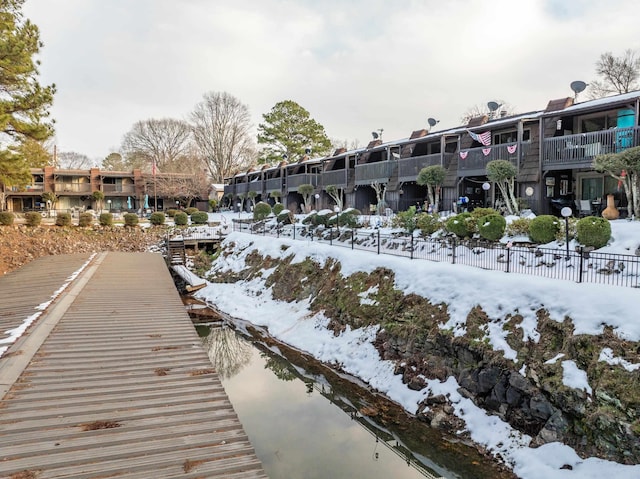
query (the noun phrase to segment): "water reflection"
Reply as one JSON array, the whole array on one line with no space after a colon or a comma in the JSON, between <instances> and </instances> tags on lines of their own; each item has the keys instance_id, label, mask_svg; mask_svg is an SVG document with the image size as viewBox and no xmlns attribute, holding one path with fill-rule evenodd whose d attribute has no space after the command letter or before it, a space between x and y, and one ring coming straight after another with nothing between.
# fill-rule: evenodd
<instances>
[{"instance_id":1,"label":"water reflection","mask_svg":"<svg viewBox=\"0 0 640 479\"><path fill-rule=\"evenodd\" d=\"M237 374L248 364L251 359L253 347L247 341L241 340L239 336L230 328L221 326L222 327L198 327L199 332L202 336L202 340L211 361L213 365L222 379L229 378Z\"/></svg>"},{"instance_id":2,"label":"water reflection","mask_svg":"<svg viewBox=\"0 0 640 479\"><path fill-rule=\"evenodd\" d=\"M379 426L359 412L359 408L343 395L336 392L323 376L313 375L270 352L260 350L229 328L215 328L203 339L215 364L224 365L223 385L270 479L385 478L405 479L445 477L449 479L461 477L432 463L428 458L412 454L393 433ZM224 359L216 358L221 353Z\"/></svg>"}]
</instances>

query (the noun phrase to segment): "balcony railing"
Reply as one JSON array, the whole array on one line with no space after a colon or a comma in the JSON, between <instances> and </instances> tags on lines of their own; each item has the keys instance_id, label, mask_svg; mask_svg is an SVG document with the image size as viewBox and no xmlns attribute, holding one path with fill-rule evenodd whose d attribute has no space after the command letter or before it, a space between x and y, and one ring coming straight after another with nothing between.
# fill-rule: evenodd
<instances>
[{"instance_id":1,"label":"balcony railing","mask_svg":"<svg viewBox=\"0 0 640 479\"><path fill-rule=\"evenodd\" d=\"M402 158L397 160L398 166L398 180L403 182L408 181L415 181L420 171L427 166L441 165L446 168L449 164L453 155L452 153L446 153L444 154L438 153L436 154L425 155L407 158Z\"/></svg>"},{"instance_id":2,"label":"balcony railing","mask_svg":"<svg viewBox=\"0 0 640 479\"><path fill-rule=\"evenodd\" d=\"M248 191L253 191L257 193L262 193L263 190L264 182L260 179L252 181L248 184Z\"/></svg>"},{"instance_id":3,"label":"balcony railing","mask_svg":"<svg viewBox=\"0 0 640 479\"><path fill-rule=\"evenodd\" d=\"M57 193L91 193L91 183L61 183L55 182L53 190Z\"/></svg>"},{"instance_id":4,"label":"balcony railing","mask_svg":"<svg viewBox=\"0 0 640 479\"><path fill-rule=\"evenodd\" d=\"M235 185L233 184L228 184L224 186L224 195L232 195L232 197L235 193Z\"/></svg>"},{"instance_id":5,"label":"balcony railing","mask_svg":"<svg viewBox=\"0 0 640 479\"><path fill-rule=\"evenodd\" d=\"M249 190L249 183L240 183L236 185L236 193L240 194L247 193Z\"/></svg>"},{"instance_id":6,"label":"balcony railing","mask_svg":"<svg viewBox=\"0 0 640 479\"><path fill-rule=\"evenodd\" d=\"M275 191L281 191L282 189L282 178L272 178L266 180L266 184L265 188L267 193L269 193Z\"/></svg>"},{"instance_id":7,"label":"balcony railing","mask_svg":"<svg viewBox=\"0 0 640 479\"><path fill-rule=\"evenodd\" d=\"M544 169L549 170L570 168L591 167L595 156L610 153L616 153L635 146L640 146L640 127L633 127L629 128L616 128L594 132L561 136L544 139L542 164Z\"/></svg>"},{"instance_id":8,"label":"balcony railing","mask_svg":"<svg viewBox=\"0 0 640 479\"><path fill-rule=\"evenodd\" d=\"M14 193L23 193L27 194L34 193L38 193L38 194L44 190L44 184L41 182L37 182L23 187L13 186L8 190Z\"/></svg>"},{"instance_id":9,"label":"balcony railing","mask_svg":"<svg viewBox=\"0 0 640 479\"><path fill-rule=\"evenodd\" d=\"M131 184L124 185L122 184L102 184L102 191L106 193L124 193L131 194L135 193L135 185Z\"/></svg>"},{"instance_id":10,"label":"balcony railing","mask_svg":"<svg viewBox=\"0 0 640 479\"><path fill-rule=\"evenodd\" d=\"M288 191L297 191L298 186L305 184L310 184L315 187L318 183L318 174L313 174L308 173L304 174L288 175L286 183Z\"/></svg>"},{"instance_id":11,"label":"balcony railing","mask_svg":"<svg viewBox=\"0 0 640 479\"><path fill-rule=\"evenodd\" d=\"M518 158L527 154L530 146L530 142L516 142L477 148L473 148L461 151L458 162L458 174L461 176L482 175L486 175L486 165L491 161L500 159L510 161L518 168Z\"/></svg>"},{"instance_id":12,"label":"balcony railing","mask_svg":"<svg viewBox=\"0 0 640 479\"><path fill-rule=\"evenodd\" d=\"M339 188L344 188L347 184L347 174L346 170L342 169L341 170L325 171L322 172L321 177L323 187L333 185Z\"/></svg>"},{"instance_id":13,"label":"balcony railing","mask_svg":"<svg viewBox=\"0 0 640 479\"><path fill-rule=\"evenodd\" d=\"M382 161L373 163L358 165L355 166L355 184L358 185L370 184L374 182L387 183L391 177L393 165L392 161Z\"/></svg>"}]
</instances>

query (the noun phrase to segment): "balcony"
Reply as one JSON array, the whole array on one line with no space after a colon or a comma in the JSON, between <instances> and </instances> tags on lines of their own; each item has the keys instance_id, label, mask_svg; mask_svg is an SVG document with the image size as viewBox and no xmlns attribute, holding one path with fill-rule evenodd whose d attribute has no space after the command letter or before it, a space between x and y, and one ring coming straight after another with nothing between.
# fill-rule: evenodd
<instances>
[{"instance_id":1,"label":"balcony","mask_svg":"<svg viewBox=\"0 0 640 479\"><path fill-rule=\"evenodd\" d=\"M516 142L477 148L473 148L461 151L458 163L458 176L482 176L486 175L486 165L491 161L500 159L509 161L519 168L518 159L529 152L530 146L530 142ZM463 158L463 154L467 155Z\"/></svg>"},{"instance_id":2,"label":"balcony","mask_svg":"<svg viewBox=\"0 0 640 479\"><path fill-rule=\"evenodd\" d=\"M282 178L272 178L266 180L266 184L265 187L267 194L273 192L273 191L277 191L281 192L282 190Z\"/></svg>"},{"instance_id":3,"label":"balcony","mask_svg":"<svg viewBox=\"0 0 640 479\"><path fill-rule=\"evenodd\" d=\"M235 193L238 194L246 194L249 190L249 183L239 183L235 185Z\"/></svg>"},{"instance_id":4,"label":"balcony","mask_svg":"<svg viewBox=\"0 0 640 479\"><path fill-rule=\"evenodd\" d=\"M335 186L338 188L345 188L347 185L347 172L343 169L338 170L328 171L323 171L321 175L321 180L323 187L331 185Z\"/></svg>"},{"instance_id":5,"label":"balcony","mask_svg":"<svg viewBox=\"0 0 640 479\"><path fill-rule=\"evenodd\" d=\"M8 192L15 195L16 194L29 195L36 194L40 195L44 190L44 183L40 182L37 182L23 187L13 186L9 188Z\"/></svg>"},{"instance_id":6,"label":"balcony","mask_svg":"<svg viewBox=\"0 0 640 479\"><path fill-rule=\"evenodd\" d=\"M386 183L390 180L393 170L394 162L390 161L380 161L380 162L358 165L355 166L355 185L368 185L376 182L379 183Z\"/></svg>"},{"instance_id":7,"label":"balcony","mask_svg":"<svg viewBox=\"0 0 640 479\"><path fill-rule=\"evenodd\" d=\"M225 196L230 195L235 195L235 185L233 184L228 184L224 186L224 194Z\"/></svg>"},{"instance_id":8,"label":"balcony","mask_svg":"<svg viewBox=\"0 0 640 479\"><path fill-rule=\"evenodd\" d=\"M544 139L543 149L542 166L544 170L551 170L585 168L591 168L595 157L602 154L616 153L632 147L640 145L640 127L633 127L629 128L615 128L607 130Z\"/></svg>"},{"instance_id":9,"label":"balcony","mask_svg":"<svg viewBox=\"0 0 640 479\"><path fill-rule=\"evenodd\" d=\"M53 186L54 192L57 194L61 194L68 193L66 194L75 193L79 193L84 194L91 193L92 189L90 183L69 183L55 182Z\"/></svg>"},{"instance_id":10,"label":"balcony","mask_svg":"<svg viewBox=\"0 0 640 479\"><path fill-rule=\"evenodd\" d=\"M120 193L127 194L135 194L135 185L131 184L102 184L102 192L110 194Z\"/></svg>"},{"instance_id":11,"label":"balcony","mask_svg":"<svg viewBox=\"0 0 640 479\"><path fill-rule=\"evenodd\" d=\"M315 187L318 183L318 174L307 174L287 175L287 189L289 192L296 191L298 187L304 184L310 184Z\"/></svg>"},{"instance_id":12,"label":"balcony","mask_svg":"<svg viewBox=\"0 0 640 479\"><path fill-rule=\"evenodd\" d=\"M248 191L252 191L257 193L260 194L262 193L263 189L264 182L260 179L256 179L249 182L248 187Z\"/></svg>"},{"instance_id":13,"label":"balcony","mask_svg":"<svg viewBox=\"0 0 640 479\"><path fill-rule=\"evenodd\" d=\"M452 153L446 153L444 154L438 153L436 154L432 154L406 158L397 159L398 167L398 180L401 182L415 181L420 171L427 166L441 165L446 168L449 164L453 155Z\"/></svg>"}]
</instances>

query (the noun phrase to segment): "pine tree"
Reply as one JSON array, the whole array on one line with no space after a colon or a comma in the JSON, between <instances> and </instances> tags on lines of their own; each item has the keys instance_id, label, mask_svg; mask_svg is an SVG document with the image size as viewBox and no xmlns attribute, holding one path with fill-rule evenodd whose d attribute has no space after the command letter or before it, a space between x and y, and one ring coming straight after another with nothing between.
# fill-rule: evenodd
<instances>
[{"instance_id":1,"label":"pine tree","mask_svg":"<svg viewBox=\"0 0 640 479\"><path fill-rule=\"evenodd\" d=\"M260 160L263 163L272 163L277 162L286 157L291 161L296 161L304 155L307 149L320 156L330 153L331 143L325 132L324 127L311 118L309 112L292 100L286 100L276 104L269 113L263 115L264 121L258 127L258 143L266 145L262 152Z\"/></svg>"},{"instance_id":2,"label":"pine tree","mask_svg":"<svg viewBox=\"0 0 640 479\"><path fill-rule=\"evenodd\" d=\"M43 87L37 81L39 61L34 58L39 52L43 45L40 40L38 27L23 17L21 10L25 0L0 0L0 133L0 209L4 209L5 190L7 186L21 186L30 181L29 168L40 162L27 154L32 148L25 148L29 142L41 142L53 135L53 121L47 119L55 90L55 85Z\"/></svg>"}]
</instances>

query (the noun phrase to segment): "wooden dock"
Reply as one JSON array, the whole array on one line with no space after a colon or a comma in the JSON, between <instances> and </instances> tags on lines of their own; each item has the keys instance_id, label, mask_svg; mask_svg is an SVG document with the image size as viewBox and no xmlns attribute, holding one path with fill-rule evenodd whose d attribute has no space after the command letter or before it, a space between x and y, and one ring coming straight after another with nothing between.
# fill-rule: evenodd
<instances>
[{"instance_id":1,"label":"wooden dock","mask_svg":"<svg viewBox=\"0 0 640 479\"><path fill-rule=\"evenodd\" d=\"M267 478L182 304L163 258L154 253L103 253L89 259L87 255L71 256L59 269L57 281L43 273L50 266L46 259L36 261L33 266L0 278L0 294L21 283L22 289L12 299L22 296L21 312L11 315L10 307L0 306L0 312L16 325L28 310L28 303L35 307L44 301L32 295L32 281L45 277L50 280L40 293L44 297L81 267L81 272L0 359L0 383L4 388L0 411L0 477L7 478L222 478Z\"/></svg>"}]
</instances>

